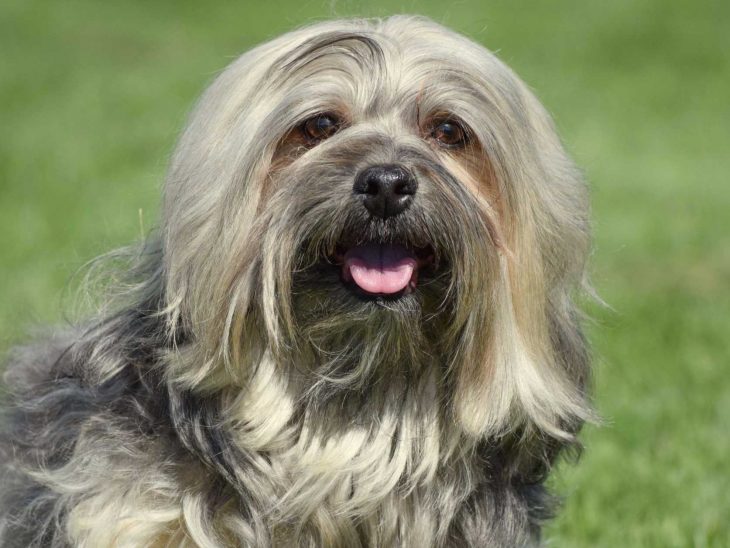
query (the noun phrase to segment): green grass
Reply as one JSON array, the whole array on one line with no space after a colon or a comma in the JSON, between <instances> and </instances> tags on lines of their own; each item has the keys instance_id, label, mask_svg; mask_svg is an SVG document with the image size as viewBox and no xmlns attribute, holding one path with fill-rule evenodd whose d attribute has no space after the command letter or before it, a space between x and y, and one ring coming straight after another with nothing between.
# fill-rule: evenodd
<instances>
[{"instance_id":1,"label":"green grass","mask_svg":"<svg viewBox=\"0 0 730 548\"><path fill-rule=\"evenodd\" d=\"M553 484L568 498L560 517L546 532L553 547L730 546L730 185L730 4L724 1L643 0L530 2L497 0L448 2L270 2L252 7L243 2L198 3L178 2L45 2L5 0L0 13L0 351L21 338L32 324L60 321L71 303L61 297L74 270L95 255L138 238L155 223L160 183L175 136L197 94L233 56L254 44L307 21L340 15L382 15L395 12L423 13L454 27L497 51L534 88L555 117L565 142L587 174L593 193L596 244L591 269L597 289L615 310L591 309L597 321L589 328L597 359L596 402L608 424L585 431L586 453L577 467L561 467Z\"/></svg>"}]
</instances>

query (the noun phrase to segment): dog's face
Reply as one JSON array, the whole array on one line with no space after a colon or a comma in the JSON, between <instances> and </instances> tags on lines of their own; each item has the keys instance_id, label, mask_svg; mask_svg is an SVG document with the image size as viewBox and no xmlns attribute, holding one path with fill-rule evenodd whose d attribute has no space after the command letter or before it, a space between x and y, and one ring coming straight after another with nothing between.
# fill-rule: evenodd
<instances>
[{"instance_id":1,"label":"dog's face","mask_svg":"<svg viewBox=\"0 0 730 548\"><path fill-rule=\"evenodd\" d=\"M382 377L421 366L424 352L452 352L457 338L451 329L461 301L471 301L489 289L490 270L495 268L501 228L496 209L499 192L485 151L472 127L485 125L480 115L488 106L470 97L478 92L443 54L444 50L408 52L393 44L354 34L324 40L320 38L285 61L289 68L284 95L287 124L276 146L267 182L270 192L262 215L269 239L260 251L278 264L272 283L292 296L291 331L299 349L312 345L325 360L312 360L329 379L354 378L360 384L373 382L372 372ZM378 350L367 349L377 340Z\"/></svg>"},{"instance_id":2,"label":"dog's face","mask_svg":"<svg viewBox=\"0 0 730 548\"><path fill-rule=\"evenodd\" d=\"M375 23L360 21L325 23L286 35L245 54L220 76L204 96L178 148L167 183L164 218L164 251L171 325L182 324L205 352L188 361L192 369L175 373L188 383L245 383L247 363L273 358L307 389L364 388L431 373L448 391L449 404L467 432L500 431L527 420L559 435L568 421L585 415L582 397L584 351L569 293L581 279L588 244L586 192L540 105L513 73L483 48L429 21L398 17Z\"/></svg>"}]
</instances>

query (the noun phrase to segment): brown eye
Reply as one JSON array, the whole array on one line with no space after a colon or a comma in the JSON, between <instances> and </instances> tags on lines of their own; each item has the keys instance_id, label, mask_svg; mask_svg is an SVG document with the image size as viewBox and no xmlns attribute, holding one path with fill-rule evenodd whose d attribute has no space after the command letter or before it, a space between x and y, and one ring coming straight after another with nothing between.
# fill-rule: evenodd
<instances>
[{"instance_id":1,"label":"brown eye","mask_svg":"<svg viewBox=\"0 0 730 548\"><path fill-rule=\"evenodd\" d=\"M339 129L341 124L339 120L335 115L329 114L320 114L305 121L302 127L303 134L311 142L316 143L324 140L335 134Z\"/></svg>"},{"instance_id":2,"label":"brown eye","mask_svg":"<svg viewBox=\"0 0 730 548\"><path fill-rule=\"evenodd\" d=\"M462 147L466 142L466 133L463 128L457 121L448 120L437 123L431 133L431 137L437 141L438 143L447 147Z\"/></svg>"}]
</instances>

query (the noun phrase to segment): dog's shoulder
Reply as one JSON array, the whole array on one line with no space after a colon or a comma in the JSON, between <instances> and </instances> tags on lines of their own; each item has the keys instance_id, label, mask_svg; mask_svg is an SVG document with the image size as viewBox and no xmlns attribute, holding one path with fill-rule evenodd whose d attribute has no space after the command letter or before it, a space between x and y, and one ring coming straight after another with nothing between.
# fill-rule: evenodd
<instances>
[{"instance_id":1,"label":"dog's shoulder","mask_svg":"<svg viewBox=\"0 0 730 548\"><path fill-rule=\"evenodd\" d=\"M43 333L36 336L33 342L11 348L3 360L0 424L0 543L4 546L30 546L38 544L53 544L54 531L50 521L57 501L50 489L32 479L32 471L60 463L76 435L76 431L65 424L70 410L79 408L83 392L79 383L72 380L72 348L78 334L71 329Z\"/></svg>"},{"instance_id":2,"label":"dog's shoulder","mask_svg":"<svg viewBox=\"0 0 730 548\"><path fill-rule=\"evenodd\" d=\"M157 451L165 426L160 418L164 413L155 411L155 406L164 406L161 396L153 391L156 384L142 377L139 365L120 359L108 378L100 378L94 349L85 344L84 329L70 329L49 334L30 344L13 348L8 353L3 377L2 410L0 417L0 546L65 546L68 538L67 523L84 501L88 501L83 518L87 520L103 508L120 508L108 503L101 505L99 498L119 499L124 486L134 482L128 471L136 470L140 477L150 474L160 457ZM130 467L116 468L113 464L122 454Z\"/></svg>"}]
</instances>

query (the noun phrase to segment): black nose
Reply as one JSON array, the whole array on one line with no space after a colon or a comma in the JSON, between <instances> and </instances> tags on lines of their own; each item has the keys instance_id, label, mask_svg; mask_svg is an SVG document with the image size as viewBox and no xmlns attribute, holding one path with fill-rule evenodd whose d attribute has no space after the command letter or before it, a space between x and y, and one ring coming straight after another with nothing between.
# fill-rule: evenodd
<instances>
[{"instance_id":1,"label":"black nose","mask_svg":"<svg viewBox=\"0 0 730 548\"><path fill-rule=\"evenodd\" d=\"M357 175L353 188L356 197L362 200L364 205L372 215L383 219L400 214L410 206L418 187L418 183L409 170L399 165L388 164L372 166L363 170Z\"/></svg>"}]
</instances>

